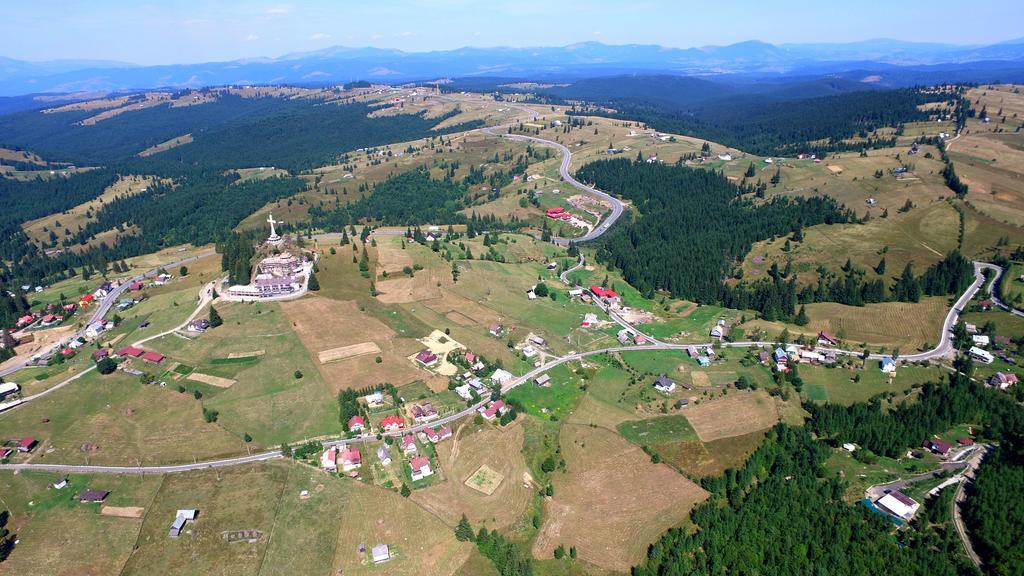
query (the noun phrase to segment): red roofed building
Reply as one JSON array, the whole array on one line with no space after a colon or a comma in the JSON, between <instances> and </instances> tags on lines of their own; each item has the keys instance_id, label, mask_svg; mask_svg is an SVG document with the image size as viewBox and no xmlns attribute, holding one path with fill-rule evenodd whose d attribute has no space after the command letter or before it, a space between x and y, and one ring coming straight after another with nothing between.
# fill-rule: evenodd
<instances>
[{"instance_id":1,"label":"red roofed building","mask_svg":"<svg viewBox=\"0 0 1024 576\"><path fill-rule=\"evenodd\" d=\"M104 348L94 351L93 356L94 360L98 360L109 357L109 351Z\"/></svg>"},{"instance_id":2,"label":"red roofed building","mask_svg":"<svg viewBox=\"0 0 1024 576\"><path fill-rule=\"evenodd\" d=\"M165 360L165 356L159 353L153 352L144 352L141 357L144 361L156 364L160 364Z\"/></svg>"},{"instance_id":3,"label":"red roofed building","mask_svg":"<svg viewBox=\"0 0 1024 576\"><path fill-rule=\"evenodd\" d=\"M18 452L25 453L31 452L37 444L37 441L32 437L26 437L19 441L17 448Z\"/></svg>"},{"instance_id":4,"label":"red roofed building","mask_svg":"<svg viewBox=\"0 0 1024 576\"><path fill-rule=\"evenodd\" d=\"M564 208L552 208L547 210L546 211L546 215L550 218L554 219L558 219L562 217L565 212Z\"/></svg>"},{"instance_id":5,"label":"red roofed building","mask_svg":"<svg viewBox=\"0 0 1024 576\"><path fill-rule=\"evenodd\" d=\"M416 361L425 366L429 366L435 364L439 360L438 356L428 349L423 349L415 357Z\"/></svg>"},{"instance_id":6,"label":"red roofed building","mask_svg":"<svg viewBox=\"0 0 1024 576\"><path fill-rule=\"evenodd\" d=\"M83 295L79 302L81 306L85 306L92 302L94 300L94 296L92 294Z\"/></svg>"},{"instance_id":7,"label":"red roofed building","mask_svg":"<svg viewBox=\"0 0 1024 576\"><path fill-rule=\"evenodd\" d=\"M933 439L925 442L925 446L933 452L941 456L945 456L948 454L952 447L948 442L940 439Z\"/></svg>"},{"instance_id":8,"label":"red roofed building","mask_svg":"<svg viewBox=\"0 0 1024 576\"><path fill-rule=\"evenodd\" d=\"M990 310L993 306L994 302L990 299L984 299L979 302L979 306L984 310Z\"/></svg>"},{"instance_id":9,"label":"red roofed building","mask_svg":"<svg viewBox=\"0 0 1024 576\"><path fill-rule=\"evenodd\" d=\"M321 461L321 466L325 471L332 472L337 472L337 450L335 447L331 447L322 454Z\"/></svg>"},{"instance_id":10,"label":"red roofed building","mask_svg":"<svg viewBox=\"0 0 1024 576\"><path fill-rule=\"evenodd\" d=\"M396 415L389 415L382 419L381 424L381 428L386 432L391 432L403 429L405 427L405 423L403 419Z\"/></svg>"},{"instance_id":11,"label":"red roofed building","mask_svg":"<svg viewBox=\"0 0 1024 576\"><path fill-rule=\"evenodd\" d=\"M418 454L418 449L415 443L415 438L410 434L408 434L402 438L402 444L403 452L407 455L414 455Z\"/></svg>"},{"instance_id":12,"label":"red roofed building","mask_svg":"<svg viewBox=\"0 0 1024 576\"><path fill-rule=\"evenodd\" d=\"M475 362L477 358L476 355L470 352L466 352L464 358L467 363L471 365Z\"/></svg>"},{"instance_id":13,"label":"red roofed building","mask_svg":"<svg viewBox=\"0 0 1024 576\"><path fill-rule=\"evenodd\" d=\"M821 331L818 336L817 341L819 345L830 346L834 346L838 345L838 339L826 331Z\"/></svg>"},{"instance_id":14,"label":"red roofed building","mask_svg":"<svg viewBox=\"0 0 1024 576\"><path fill-rule=\"evenodd\" d=\"M413 481L417 481L432 475L433 473L429 459L424 456L419 456L412 459L410 463L411 469L411 477Z\"/></svg>"},{"instance_id":15,"label":"red roofed building","mask_svg":"<svg viewBox=\"0 0 1024 576\"><path fill-rule=\"evenodd\" d=\"M590 292L597 298L608 304L618 304L621 300L620 296L615 291L595 285L590 286Z\"/></svg>"},{"instance_id":16,"label":"red roofed building","mask_svg":"<svg viewBox=\"0 0 1024 576\"><path fill-rule=\"evenodd\" d=\"M119 357L130 357L137 358L143 355L144 351L138 348L131 346L127 346L117 351L115 355Z\"/></svg>"},{"instance_id":17,"label":"red roofed building","mask_svg":"<svg viewBox=\"0 0 1024 576\"><path fill-rule=\"evenodd\" d=\"M453 431L451 427L445 427L440 430L439 436L439 440L443 440L448 438L453 435Z\"/></svg>"},{"instance_id":18,"label":"red roofed building","mask_svg":"<svg viewBox=\"0 0 1024 576\"><path fill-rule=\"evenodd\" d=\"M358 469L361 465L361 453L355 448L348 449L344 449L341 453L341 459L342 471L349 472Z\"/></svg>"},{"instance_id":19,"label":"red roofed building","mask_svg":"<svg viewBox=\"0 0 1024 576\"><path fill-rule=\"evenodd\" d=\"M497 416L505 413L508 409L503 400L498 400L491 403L486 409L482 408L480 409L481 413L486 420L492 420Z\"/></svg>"},{"instance_id":20,"label":"red roofed building","mask_svg":"<svg viewBox=\"0 0 1024 576\"><path fill-rule=\"evenodd\" d=\"M427 439L433 443L440 441L440 436L438 432L432 428L428 428L424 429L423 433Z\"/></svg>"},{"instance_id":21,"label":"red roofed building","mask_svg":"<svg viewBox=\"0 0 1024 576\"><path fill-rule=\"evenodd\" d=\"M350 418L348 422L348 427L349 431L355 432L359 432L365 430L365 421L360 415L355 415Z\"/></svg>"}]
</instances>

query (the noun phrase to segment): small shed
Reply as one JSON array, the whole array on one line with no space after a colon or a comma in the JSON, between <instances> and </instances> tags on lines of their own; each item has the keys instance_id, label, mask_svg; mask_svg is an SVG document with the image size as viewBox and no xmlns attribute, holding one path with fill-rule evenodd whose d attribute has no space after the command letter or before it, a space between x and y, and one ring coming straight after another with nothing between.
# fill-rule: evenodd
<instances>
[{"instance_id":1,"label":"small shed","mask_svg":"<svg viewBox=\"0 0 1024 576\"><path fill-rule=\"evenodd\" d=\"M376 544L371 551L371 555L374 563L383 563L391 559L389 547L387 544Z\"/></svg>"}]
</instances>

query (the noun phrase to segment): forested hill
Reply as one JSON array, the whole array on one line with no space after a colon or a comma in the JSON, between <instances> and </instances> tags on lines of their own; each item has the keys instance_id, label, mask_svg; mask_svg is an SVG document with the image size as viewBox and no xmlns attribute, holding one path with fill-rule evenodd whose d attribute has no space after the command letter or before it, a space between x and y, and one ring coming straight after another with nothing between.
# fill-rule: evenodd
<instances>
[{"instance_id":1,"label":"forested hill","mask_svg":"<svg viewBox=\"0 0 1024 576\"><path fill-rule=\"evenodd\" d=\"M823 154L834 151L857 150L863 147L894 145L891 137L872 137L872 133L879 128L930 119L928 114L917 107L929 102L952 101L953 95L910 89L886 90L866 90L816 97L790 98L779 95L744 95L722 98L698 98L687 95L673 96L672 92L641 91L640 96L622 95L611 89L585 86L573 96L616 110L608 116L642 121L659 130L702 138L761 155L792 155L802 152ZM842 141L854 137L867 138L867 142L846 143Z\"/></svg>"},{"instance_id":2,"label":"forested hill","mask_svg":"<svg viewBox=\"0 0 1024 576\"><path fill-rule=\"evenodd\" d=\"M480 121L432 130L459 110L433 119L414 113L369 118L373 108L365 104L334 104L316 100L267 97L247 98L221 93L213 102L177 107L163 104L110 117L91 125L77 124L97 111L46 113L31 111L0 117L0 144L34 151L46 159L100 167L93 171L47 180L18 181L0 178L0 201L5 208L0 220L0 256L11 265L0 265L0 284L50 282L60 280L85 266L100 269L108 263L184 242L200 244L222 240L236 224L266 203L301 191L306 183L293 177L239 183L229 169L259 166L274 166L296 172L337 161L340 155L355 149L411 140L471 128ZM85 246L95 234L112 230L131 231L120 235L116 243L46 258L19 229L25 221L62 211L97 197L119 174L153 175L174 183L150 187L148 191L106 203L83 228L60 236L58 248ZM145 158L136 155L144 149L184 134L192 134L194 141Z\"/></svg>"},{"instance_id":3,"label":"forested hill","mask_svg":"<svg viewBox=\"0 0 1024 576\"><path fill-rule=\"evenodd\" d=\"M93 115L96 111L51 113L32 111L0 117L0 144L28 149L52 161L107 165L127 160L147 148L185 134L192 134L193 142L136 162L143 166L158 165L168 161L223 170L242 167L273 166L296 171L332 162L340 154L362 147L376 146L476 127L478 122L463 124L436 131L431 129L458 111L436 118L426 118L421 114L401 114L370 118L373 108L365 104L326 104L318 100L267 97L247 98L221 93L216 100L208 103L177 107L162 105L118 115L90 125L78 125L81 120Z\"/></svg>"},{"instance_id":4,"label":"forested hill","mask_svg":"<svg viewBox=\"0 0 1024 576\"><path fill-rule=\"evenodd\" d=\"M733 184L718 172L656 163L634 162L626 159L596 161L583 167L576 174L581 181L594 182L599 189L612 190L634 204L640 215L632 221L623 222L612 228L600 245L597 254L599 260L621 269L626 280L648 296L656 290L667 290L674 295L705 303L720 301L725 293L724 281L733 265L748 253L754 242L789 233L808 225L847 221L850 215L832 199L823 197L785 199L781 197L759 205L740 196L745 190Z\"/></svg>"}]
</instances>

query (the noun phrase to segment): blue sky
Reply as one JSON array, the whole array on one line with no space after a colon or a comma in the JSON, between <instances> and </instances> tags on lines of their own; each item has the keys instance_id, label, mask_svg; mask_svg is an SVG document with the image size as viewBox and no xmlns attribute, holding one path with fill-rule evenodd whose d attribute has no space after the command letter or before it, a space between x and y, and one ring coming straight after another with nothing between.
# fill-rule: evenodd
<instances>
[{"instance_id":1,"label":"blue sky","mask_svg":"<svg viewBox=\"0 0 1024 576\"><path fill-rule=\"evenodd\" d=\"M474 46L554 46L594 40L610 44L649 43L682 48L755 39L776 43L799 42L842 42L877 38L969 44L995 43L1024 34L999 22L1019 22L1024 13L1021 0L991 0L975 5L947 0L863 0L852 2L770 0L766 1L730 0L721 1L585 0L508 1L434 0L317 0L290 2L223 0L168 0L157 2L118 0L8 1L0 27L0 56L29 60L68 58L106 59L148 64L184 63L279 55L314 50L334 45L382 47L418 51Z\"/></svg>"}]
</instances>

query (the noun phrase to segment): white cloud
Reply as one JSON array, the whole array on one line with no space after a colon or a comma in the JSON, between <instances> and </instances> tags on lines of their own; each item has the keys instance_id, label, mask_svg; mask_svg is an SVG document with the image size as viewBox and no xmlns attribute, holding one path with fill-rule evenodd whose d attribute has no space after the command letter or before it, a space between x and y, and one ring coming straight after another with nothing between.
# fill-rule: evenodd
<instances>
[{"instance_id":1,"label":"white cloud","mask_svg":"<svg viewBox=\"0 0 1024 576\"><path fill-rule=\"evenodd\" d=\"M405 31L400 33L399 32L399 36L404 37L410 37L415 36L415 32Z\"/></svg>"},{"instance_id":2,"label":"white cloud","mask_svg":"<svg viewBox=\"0 0 1024 576\"><path fill-rule=\"evenodd\" d=\"M246 36L245 40L250 41L258 40L260 38L258 35L252 34L248 34L250 35Z\"/></svg>"},{"instance_id":3,"label":"white cloud","mask_svg":"<svg viewBox=\"0 0 1024 576\"><path fill-rule=\"evenodd\" d=\"M323 40L328 39L332 36L330 34L319 32L313 34L309 37L310 39L311 40Z\"/></svg>"},{"instance_id":4,"label":"white cloud","mask_svg":"<svg viewBox=\"0 0 1024 576\"><path fill-rule=\"evenodd\" d=\"M266 10L266 15L276 16L289 14L292 10L290 5L278 5L270 8Z\"/></svg>"}]
</instances>

